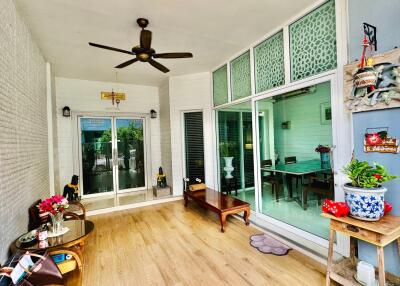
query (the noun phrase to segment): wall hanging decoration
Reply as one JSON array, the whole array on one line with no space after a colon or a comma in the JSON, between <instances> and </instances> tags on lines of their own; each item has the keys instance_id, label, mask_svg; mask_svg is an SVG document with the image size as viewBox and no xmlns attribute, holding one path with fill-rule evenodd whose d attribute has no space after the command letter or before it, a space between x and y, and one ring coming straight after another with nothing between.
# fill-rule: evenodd
<instances>
[{"instance_id":1,"label":"wall hanging decoration","mask_svg":"<svg viewBox=\"0 0 400 286\"><path fill-rule=\"evenodd\" d=\"M368 48L371 46L366 35L363 42L363 52L361 61L344 66L345 85L344 83L345 105L346 109L353 112L400 107L400 49L398 48L382 54L374 56L367 56Z\"/></svg>"},{"instance_id":2,"label":"wall hanging decoration","mask_svg":"<svg viewBox=\"0 0 400 286\"><path fill-rule=\"evenodd\" d=\"M364 142L364 152L371 153L369 152L389 153L393 153L395 154L400 152L399 146L398 139L390 137L388 135L389 127L377 127L375 128L367 128L365 135Z\"/></svg>"},{"instance_id":3,"label":"wall hanging decoration","mask_svg":"<svg viewBox=\"0 0 400 286\"><path fill-rule=\"evenodd\" d=\"M320 108L321 125L327 125L331 124L332 118L332 113L331 106L330 102L323 102L325 103L321 103Z\"/></svg>"},{"instance_id":4,"label":"wall hanging decoration","mask_svg":"<svg viewBox=\"0 0 400 286\"><path fill-rule=\"evenodd\" d=\"M101 99L104 100L111 100L114 107L115 103L118 109L121 100L125 100L126 96L125 97L125 93L119 92L114 92L114 88L113 87L111 92L101 92ZM118 81L117 77L118 75L116 71L115 80L116 84Z\"/></svg>"}]
</instances>

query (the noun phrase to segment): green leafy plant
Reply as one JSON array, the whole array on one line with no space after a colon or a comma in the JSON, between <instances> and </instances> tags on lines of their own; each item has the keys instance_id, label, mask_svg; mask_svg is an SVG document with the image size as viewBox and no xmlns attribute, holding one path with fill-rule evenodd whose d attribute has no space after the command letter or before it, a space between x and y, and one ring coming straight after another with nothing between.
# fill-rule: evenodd
<instances>
[{"instance_id":1,"label":"green leafy plant","mask_svg":"<svg viewBox=\"0 0 400 286\"><path fill-rule=\"evenodd\" d=\"M231 157L233 153L235 144L231 142L220 142L219 144L219 148L220 156L223 157Z\"/></svg>"},{"instance_id":2,"label":"green leafy plant","mask_svg":"<svg viewBox=\"0 0 400 286\"><path fill-rule=\"evenodd\" d=\"M397 178L397 176L390 175L387 171L384 166L375 163L371 165L366 161L358 161L357 159L353 159L347 166L343 168L343 172L348 175L352 182L351 181L352 186L356 187L365 188L376 188L380 187L383 183Z\"/></svg>"}]
</instances>

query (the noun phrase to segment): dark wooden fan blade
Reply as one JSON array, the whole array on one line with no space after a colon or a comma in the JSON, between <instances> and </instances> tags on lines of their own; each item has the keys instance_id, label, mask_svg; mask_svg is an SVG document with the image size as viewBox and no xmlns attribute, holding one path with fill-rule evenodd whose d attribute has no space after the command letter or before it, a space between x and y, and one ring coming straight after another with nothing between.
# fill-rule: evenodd
<instances>
[{"instance_id":1,"label":"dark wooden fan blade","mask_svg":"<svg viewBox=\"0 0 400 286\"><path fill-rule=\"evenodd\" d=\"M181 52L183 53L164 53L154 54L153 57L156 58L163 58L167 59L178 58L192 58L193 56L193 54L191 53L187 53Z\"/></svg>"},{"instance_id":2,"label":"dark wooden fan blade","mask_svg":"<svg viewBox=\"0 0 400 286\"><path fill-rule=\"evenodd\" d=\"M169 69L164 66L158 62L151 59L148 62L154 67L165 73L169 72Z\"/></svg>"},{"instance_id":3,"label":"dark wooden fan blade","mask_svg":"<svg viewBox=\"0 0 400 286\"><path fill-rule=\"evenodd\" d=\"M132 55L134 54L130 51L120 49L112 47L102 45L90 42L89 41L89 45L92 46L99 48L110 50L114 51L128 54Z\"/></svg>"},{"instance_id":4,"label":"dark wooden fan blade","mask_svg":"<svg viewBox=\"0 0 400 286\"><path fill-rule=\"evenodd\" d=\"M137 61L139 60L136 58L134 58L132 59L120 64L120 65L115 66L115 68L123 68L136 62Z\"/></svg>"},{"instance_id":5,"label":"dark wooden fan blade","mask_svg":"<svg viewBox=\"0 0 400 286\"><path fill-rule=\"evenodd\" d=\"M152 32L148 30L143 29L141 32L140 37L140 46L145 49L149 50L151 46L152 36Z\"/></svg>"}]
</instances>

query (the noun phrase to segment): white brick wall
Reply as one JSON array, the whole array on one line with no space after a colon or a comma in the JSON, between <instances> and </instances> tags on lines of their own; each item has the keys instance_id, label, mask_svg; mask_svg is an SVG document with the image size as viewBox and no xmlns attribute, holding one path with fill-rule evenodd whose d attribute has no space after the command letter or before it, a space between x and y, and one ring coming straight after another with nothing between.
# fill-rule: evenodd
<instances>
[{"instance_id":1,"label":"white brick wall","mask_svg":"<svg viewBox=\"0 0 400 286\"><path fill-rule=\"evenodd\" d=\"M27 27L18 13L12 0L0 0L0 7L0 141L0 262L6 259L10 243L16 238L27 230L28 218L28 209L34 200L48 196L49 192L48 165L47 116L46 103L46 77L45 62Z\"/></svg>"},{"instance_id":2,"label":"white brick wall","mask_svg":"<svg viewBox=\"0 0 400 286\"><path fill-rule=\"evenodd\" d=\"M160 132L161 154L161 165L163 168L165 174L166 172L168 186L169 185L173 187L172 172L171 146L171 140L170 117L170 110L169 87L169 82L165 81L162 85L159 86L159 94L160 110L159 114L160 122Z\"/></svg>"},{"instance_id":3,"label":"white brick wall","mask_svg":"<svg viewBox=\"0 0 400 286\"><path fill-rule=\"evenodd\" d=\"M205 178L207 186L214 188L214 170L215 152L213 146L213 134L211 90L211 85L210 72L200 73L181 76L170 77L169 84L170 111L171 131L171 145L174 194L177 195L182 194L183 190L182 185L182 179L184 174L183 163L183 148L182 111L203 110L203 124L205 163Z\"/></svg>"},{"instance_id":4,"label":"white brick wall","mask_svg":"<svg viewBox=\"0 0 400 286\"><path fill-rule=\"evenodd\" d=\"M62 78L56 77L55 82L56 92L58 145L59 177L59 187L62 191L64 185L69 182L73 174L79 174L79 159L77 153L73 152L77 149L74 143L74 139L78 134L77 125L74 125L73 116L69 118L63 117L61 109L65 106L69 106L73 114L81 112L88 112L94 115L100 115L106 113L119 113L128 114L149 113L152 108L159 113L159 101L158 88L156 87L94 81ZM156 182L156 174L161 163L160 132L160 118L155 119L151 119L149 128L151 141L151 172L150 174L153 186ZM112 108L111 101L107 100L100 100L100 91L110 91L112 87L116 91L126 92L126 100L121 102L118 111Z\"/></svg>"}]
</instances>

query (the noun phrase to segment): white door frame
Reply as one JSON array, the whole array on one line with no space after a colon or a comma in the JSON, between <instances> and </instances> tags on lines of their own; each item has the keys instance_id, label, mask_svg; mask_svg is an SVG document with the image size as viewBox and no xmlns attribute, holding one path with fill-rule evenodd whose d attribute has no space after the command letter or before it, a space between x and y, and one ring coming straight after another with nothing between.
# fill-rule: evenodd
<instances>
[{"instance_id":1,"label":"white door frame","mask_svg":"<svg viewBox=\"0 0 400 286\"><path fill-rule=\"evenodd\" d=\"M78 160L74 160L73 165L73 173L76 174L78 173L81 179L80 195L84 198L89 198L114 195L135 191L140 191L146 189L151 181L151 146L150 115L146 113L129 113L123 112L119 113L113 112L90 112L80 111L80 112L71 112L72 123L73 151L72 149L73 158L78 158ZM80 143L81 141L81 133L80 118L110 118L113 126L114 118L134 119L133 118L144 120L143 121L144 132L143 130L144 147L145 157L144 155L145 165L145 187L135 190L129 189L128 191L116 192L118 186L114 186L113 190L112 192L98 193L100 194L83 195L82 156ZM113 175L114 185L115 185L115 172L113 169ZM114 151L114 145L112 147Z\"/></svg>"}]
</instances>

